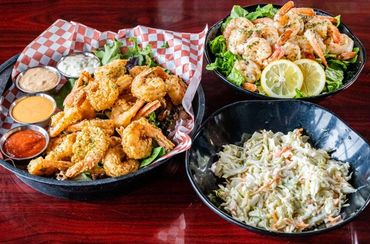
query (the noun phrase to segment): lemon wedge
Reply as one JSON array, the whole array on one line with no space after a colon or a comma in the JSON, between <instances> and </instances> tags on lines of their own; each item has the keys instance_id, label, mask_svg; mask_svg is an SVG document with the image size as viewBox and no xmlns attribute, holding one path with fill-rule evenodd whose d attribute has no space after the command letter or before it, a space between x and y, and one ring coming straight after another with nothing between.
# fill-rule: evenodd
<instances>
[{"instance_id":1,"label":"lemon wedge","mask_svg":"<svg viewBox=\"0 0 370 244\"><path fill-rule=\"evenodd\" d=\"M317 62L313 60L307 59L301 59L294 62L296 63L301 70L304 78L302 86L300 90L306 95L304 96L315 96L320 94L324 88L325 87L326 79L325 72L321 65Z\"/></svg>"},{"instance_id":2,"label":"lemon wedge","mask_svg":"<svg viewBox=\"0 0 370 244\"><path fill-rule=\"evenodd\" d=\"M272 97L283 98L293 98L296 94L296 89L301 89L304 79L303 74L299 67L294 63L288 60L283 59L272 62L266 66L262 73L261 78L261 84L262 88L267 95Z\"/></svg>"}]
</instances>

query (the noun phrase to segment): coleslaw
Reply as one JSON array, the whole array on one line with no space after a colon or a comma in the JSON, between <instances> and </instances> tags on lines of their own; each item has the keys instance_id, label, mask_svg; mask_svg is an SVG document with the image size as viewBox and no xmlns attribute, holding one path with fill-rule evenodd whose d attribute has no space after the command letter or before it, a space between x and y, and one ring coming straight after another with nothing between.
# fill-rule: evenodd
<instances>
[{"instance_id":1,"label":"coleslaw","mask_svg":"<svg viewBox=\"0 0 370 244\"><path fill-rule=\"evenodd\" d=\"M348 182L351 178L349 162L342 162L332 159L326 151L313 148L308 141L309 137L302 134L303 129L296 129L286 134L263 130L259 132L255 132L250 139L244 142L243 146L238 146L233 144L225 145L222 151L218 152L219 160L212 165L211 169L217 177L225 178L225 182L215 191L215 195L222 200L221 207L231 214L235 219L256 227L261 227L272 231L291 232L301 232L324 223L328 227L341 221L340 211L346 204L347 195L356 191Z\"/></svg>"}]
</instances>

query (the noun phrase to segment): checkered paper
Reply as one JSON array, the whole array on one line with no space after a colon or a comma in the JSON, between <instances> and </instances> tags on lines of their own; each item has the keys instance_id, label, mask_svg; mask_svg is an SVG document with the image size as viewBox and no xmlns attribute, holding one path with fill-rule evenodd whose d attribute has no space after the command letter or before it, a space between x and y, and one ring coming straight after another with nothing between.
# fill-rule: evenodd
<instances>
[{"instance_id":1,"label":"checkered paper","mask_svg":"<svg viewBox=\"0 0 370 244\"><path fill-rule=\"evenodd\" d=\"M123 43L123 48L132 44L129 40L130 37L136 37L139 44L143 47L150 44L152 48L154 58L163 67L178 75L188 84L188 88L184 97L182 104L185 110L191 115L189 120L183 121L178 121L175 129L171 134L177 145L175 149L159 160L163 160L188 149L191 145L191 139L189 135L194 127L194 117L191 106L193 98L199 85L201 78L205 35L207 31L207 25L201 33L181 33L141 26L128 29L121 29L117 33L109 31L101 32L97 30L76 22L71 22L59 19L25 48L19 57L13 69L12 74L13 81L19 73L24 72L27 68L42 65L49 65L54 66L62 56L78 51L90 51L103 47L105 43L117 39ZM8 110L12 102L25 94L19 91L13 84L3 95L0 101L1 105L0 116L0 136L10 129L18 125L8 115ZM162 46L167 42L169 47L165 48Z\"/></svg>"}]
</instances>

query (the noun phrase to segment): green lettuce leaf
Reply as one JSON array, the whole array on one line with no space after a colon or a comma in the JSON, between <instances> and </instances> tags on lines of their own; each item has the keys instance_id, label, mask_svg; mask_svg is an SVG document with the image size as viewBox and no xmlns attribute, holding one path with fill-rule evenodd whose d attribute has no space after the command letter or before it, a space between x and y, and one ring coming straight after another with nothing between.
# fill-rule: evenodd
<instances>
[{"instance_id":1,"label":"green lettuce leaf","mask_svg":"<svg viewBox=\"0 0 370 244\"><path fill-rule=\"evenodd\" d=\"M128 48L127 52L122 56L127 59L132 58L137 59L137 65L148 65L149 67L153 67L157 66L157 64L153 57L152 53L152 49L150 45L148 45L144 48L143 49L139 47L138 42L136 38L133 37L129 39L132 43L133 41L133 46L129 47Z\"/></svg>"},{"instance_id":2,"label":"green lettuce leaf","mask_svg":"<svg viewBox=\"0 0 370 244\"><path fill-rule=\"evenodd\" d=\"M95 51L95 55L100 59L102 65L105 65L114 60L122 58L121 57L121 53L120 48L122 45L122 44L120 41L116 40L113 41L115 42L108 44L110 43L106 43L104 46L104 50L99 50Z\"/></svg>"},{"instance_id":3,"label":"green lettuce leaf","mask_svg":"<svg viewBox=\"0 0 370 244\"><path fill-rule=\"evenodd\" d=\"M302 98L307 96L299 89L294 90L296 91L296 94L294 98Z\"/></svg>"},{"instance_id":4,"label":"green lettuce leaf","mask_svg":"<svg viewBox=\"0 0 370 244\"><path fill-rule=\"evenodd\" d=\"M257 6L256 11L249 13L246 17L250 20L252 21L258 18L266 17L273 18L275 14L276 14L278 10L275 8L274 8L272 4L268 4L264 6L263 7Z\"/></svg>"},{"instance_id":5,"label":"green lettuce leaf","mask_svg":"<svg viewBox=\"0 0 370 244\"><path fill-rule=\"evenodd\" d=\"M147 158L141 161L140 168L143 167L144 167L150 164L158 158L162 157L165 153L165 149L162 147L155 147L152 151L152 155Z\"/></svg>"},{"instance_id":6,"label":"green lettuce leaf","mask_svg":"<svg viewBox=\"0 0 370 244\"><path fill-rule=\"evenodd\" d=\"M63 110L64 108L63 103L66 97L71 91L76 80L77 79L68 79L67 81L59 91L57 94L53 95L53 97L55 100L58 108L62 109Z\"/></svg>"},{"instance_id":7,"label":"green lettuce leaf","mask_svg":"<svg viewBox=\"0 0 370 244\"><path fill-rule=\"evenodd\" d=\"M153 113L150 113L148 117L148 121L157 126L158 127L160 125L159 120L158 122L156 116L155 112L151 112Z\"/></svg>"},{"instance_id":8,"label":"green lettuce leaf","mask_svg":"<svg viewBox=\"0 0 370 244\"><path fill-rule=\"evenodd\" d=\"M337 21L336 27L337 26L338 28L341 23L341 15L338 15L334 17Z\"/></svg>"},{"instance_id":9,"label":"green lettuce leaf","mask_svg":"<svg viewBox=\"0 0 370 244\"><path fill-rule=\"evenodd\" d=\"M86 171L82 173L73 178L72 180L77 181L92 181L91 173L88 171Z\"/></svg>"},{"instance_id":10,"label":"green lettuce leaf","mask_svg":"<svg viewBox=\"0 0 370 244\"><path fill-rule=\"evenodd\" d=\"M215 54L222 53L226 51L226 41L223 35L220 35L218 36L210 42L210 49L213 54Z\"/></svg>"},{"instance_id":11,"label":"green lettuce leaf","mask_svg":"<svg viewBox=\"0 0 370 244\"><path fill-rule=\"evenodd\" d=\"M243 17L247 17L248 13L248 11L243 8L242 7L238 5L234 5L231 11L230 17L233 18Z\"/></svg>"},{"instance_id":12,"label":"green lettuce leaf","mask_svg":"<svg viewBox=\"0 0 370 244\"><path fill-rule=\"evenodd\" d=\"M331 92L336 90L340 88L343 84L344 74L343 70L331 68L332 67L327 67L325 71L326 79L326 87L328 92Z\"/></svg>"},{"instance_id":13,"label":"green lettuce leaf","mask_svg":"<svg viewBox=\"0 0 370 244\"><path fill-rule=\"evenodd\" d=\"M245 78L240 71L239 71L233 67L230 73L227 77L228 80L238 86L241 86L245 80Z\"/></svg>"},{"instance_id":14,"label":"green lettuce leaf","mask_svg":"<svg viewBox=\"0 0 370 244\"><path fill-rule=\"evenodd\" d=\"M216 58L214 62L207 65L206 68L208 70L217 70L219 71L226 76L227 76L231 73L234 63L236 60L236 56L229 51L221 53L217 55L216 54Z\"/></svg>"}]
</instances>

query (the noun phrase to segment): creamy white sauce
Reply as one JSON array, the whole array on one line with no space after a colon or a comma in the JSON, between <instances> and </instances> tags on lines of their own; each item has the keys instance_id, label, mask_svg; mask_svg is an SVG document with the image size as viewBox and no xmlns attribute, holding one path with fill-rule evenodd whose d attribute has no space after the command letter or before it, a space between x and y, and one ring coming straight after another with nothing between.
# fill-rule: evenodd
<instances>
[{"instance_id":1,"label":"creamy white sauce","mask_svg":"<svg viewBox=\"0 0 370 244\"><path fill-rule=\"evenodd\" d=\"M90 74L94 73L96 66L97 68L100 64L100 63L96 58L88 56L86 56L82 54L76 54L78 55L73 55L65 57L57 66L59 70L68 76L73 77L79 77L82 72L85 71L89 72Z\"/></svg>"}]
</instances>

